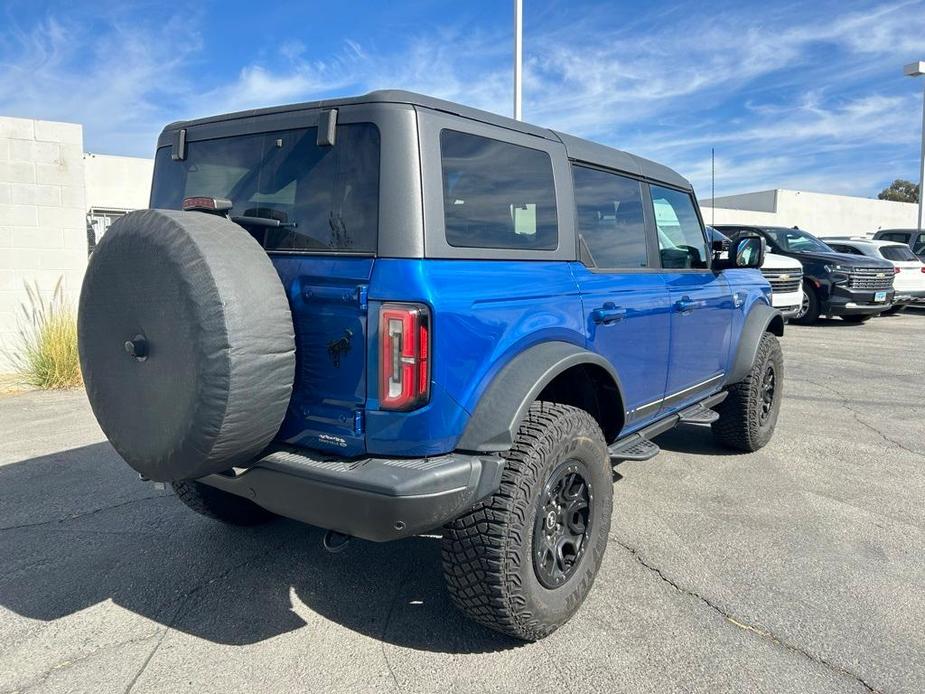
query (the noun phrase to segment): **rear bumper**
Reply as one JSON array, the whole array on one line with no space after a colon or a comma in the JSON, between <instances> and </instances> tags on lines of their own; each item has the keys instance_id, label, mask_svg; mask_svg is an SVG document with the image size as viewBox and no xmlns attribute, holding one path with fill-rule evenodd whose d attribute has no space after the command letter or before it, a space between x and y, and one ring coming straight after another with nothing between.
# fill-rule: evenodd
<instances>
[{"instance_id":1,"label":"rear bumper","mask_svg":"<svg viewBox=\"0 0 925 694\"><path fill-rule=\"evenodd\" d=\"M396 459L374 458L355 460L338 459L302 449L273 452L248 468L204 477L199 482L248 499L276 514L331 530L377 542L398 539L434 529L461 515L500 486L503 461L499 456L454 454L418 459Z\"/></svg>"}]
</instances>

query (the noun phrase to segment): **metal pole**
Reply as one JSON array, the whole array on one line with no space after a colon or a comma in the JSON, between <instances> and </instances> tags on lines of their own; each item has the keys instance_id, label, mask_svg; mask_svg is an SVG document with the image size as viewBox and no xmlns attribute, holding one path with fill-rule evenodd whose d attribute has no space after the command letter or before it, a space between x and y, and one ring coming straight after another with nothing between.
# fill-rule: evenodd
<instances>
[{"instance_id":1,"label":"metal pole","mask_svg":"<svg viewBox=\"0 0 925 694\"><path fill-rule=\"evenodd\" d=\"M522 120L522 0L514 0L514 95L513 104L514 118L518 120Z\"/></svg>"},{"instance_id":2,"label":"metal pole","mask_svg":"<svg viewBox=\"0 0 925 694\"><path fill-rule=\"evenodd\" d=\"M919 231L925 231L925 92L923 92L923 106L921 154L919 172L918 216L918 227Z\"/></svg>"}]
</instances>

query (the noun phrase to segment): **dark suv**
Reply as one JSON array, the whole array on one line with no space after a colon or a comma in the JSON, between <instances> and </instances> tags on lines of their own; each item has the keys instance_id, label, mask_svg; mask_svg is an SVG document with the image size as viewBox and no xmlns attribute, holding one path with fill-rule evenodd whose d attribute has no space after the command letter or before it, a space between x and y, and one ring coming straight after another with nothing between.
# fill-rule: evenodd
<instances>
[{"instance_id":1,"label":"dark suv","mask_svg":"<svg viewBox=\"0 0 925 694\"><path fill-rule=\"evenodd\" d=\"M921 231L917 229L885 229L875 232L873 238L876 240L893 241L906 244L911 248L913 253L925 262L925 231Z\"/></svg>"},{"instance_id":2,"label":"dark suv","mask_svg":"<svg viewBox=\"0 0 925 694\"><path fill-rule=\"evenodd\" d=\"M159 138L150 209L132 212L112 225L91 256L79 304L80 361L94 413L117 452L146 479L169 483L192 510L227 523L254 524L281 515L326 528L325 547L342 548L350 536L385 542L436 530L442 533L444 574L454 602L480 623L523 639L542 638L570 618L590 590L608 542L613 500L612 461L649 459L659 451L652 438L682 422L711 426L718 444L741 451L756 451L772 437L782 397L782 316L770 306L770 286L758 271L766 246L759 236L742 235L725 253L709 244L690 182L665 166L574 137L426 96L392 91L169 124Z\"/></svg>"},{"instance_id":3,"label":"dark suv","mask_svg":"<svg viewBox=\"0 0 925 694\"><path fill-rule=\"evenodd\" d=\"M790 319L793 323L808 325L815 323L819 317L840 317L846 321L860 323L889 309L893 299L894 268L889 262L836 252L815 236L797 228L724 224L715 227L733 240L744 234L760 234L774 253L793 257L802 263L804 270L802 306L797 314Z\"/></svg>"}]
</instances>

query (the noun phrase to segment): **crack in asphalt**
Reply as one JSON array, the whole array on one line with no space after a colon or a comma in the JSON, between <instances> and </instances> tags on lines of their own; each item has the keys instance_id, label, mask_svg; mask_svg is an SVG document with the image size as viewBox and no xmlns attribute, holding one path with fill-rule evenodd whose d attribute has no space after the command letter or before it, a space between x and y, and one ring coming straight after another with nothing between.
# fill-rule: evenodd
<instances>
[{"instance_id":1,"label":"crack in asphalt","mask_svg":"<svg viewBox=\"0 0 925 694\"><path fill-rule=\"evenodd\" d=\"M878 690L865 681L861 676L789 642L785 641L769 630L749 624L737 619L717 605L698 593L681 586L669 577L659 568L648 563L641 555L638 550L626 544L618 538L611 536L613 541L631 554L636 561L651 573L655 574L658 578L678 592L694 598L722 617L727 622L740 629L754 634L772 643L842 675L849 677L873 694L880 694Z\"/></svg>"},{"instance_id":2,"label":"crack in asphalt","mask_svg":"<svg viewBox=\"0 0 925 694\"><path fill-rule=\"evenodd\" d=\"M414 571L414 566L410 564L404 575L400 581L391 601L389 607L380 636L379 643L380 649L385 663L398 692L403 692L404 690L399 681L388 657L385 647L385 639L397 603L404 587Z\"/></svg>"},{"instance_id":3,"label":"crack in asphalt","mask_svg":"<svg viewBox=\"0 0 925 694\"><path fill-rule=\"evenodd\" d=\"M158 640L124 690L124 694L129 694L137 683L151 662L168 634L177 622L185 613L185 609L192 598L202 590L217 582L222 581L235 572L254 562L277 552L285 546L287 542L283 541L262 552L256 554L226 569L222 572L195 586L177 599L177 606L173 614L159 635Z\"/></svg>"},{"instance_id":4,"label":"crack in asphalt","mask_svg":"<svg viewBox=\"0 0 925 694\"><path fill-rule=\"evenodd\" d=\"M167 493L153 495L129 500L121 503L102 507L60 518L30 523L0 527L0 531L14 530L61 524L96 514L105 511L120 508L137 503L154 499L166 498L173 495Z\"/></svg>"},{"instance_id":5,"label":"crack in asphalt","mask_svg":"<svg viewBox=\"0 0 925 694\"><path fill-rule=\"evenodd\" d=\"M39 676L30 681L24 685L15 688L11 690L5 690L2 694L12 694L28 691L43 683L55 673L68 669L101 653L135 643L142 643L156 637L158 633L154 633L143 637L136 637L98 648L77 658L61 661L56 663L46 670Z\"/></svg>"},{"instance_id":6,"label":"crack in asphalt","mask_svg":"<svg viewBox=\"0 0 925 694\"><path fill-rule=\"evenodd\" d=\"M804 377L803 380L835 395L838 400L838 405L851 413L856 422L878 435L886 442L904 451L921 458L925 458L925 453L912 449L886 434L877 427L862 418L862 413L852 407L852 400L832 386L827 384L818 382Z\"/></svg>"}]
</instances>

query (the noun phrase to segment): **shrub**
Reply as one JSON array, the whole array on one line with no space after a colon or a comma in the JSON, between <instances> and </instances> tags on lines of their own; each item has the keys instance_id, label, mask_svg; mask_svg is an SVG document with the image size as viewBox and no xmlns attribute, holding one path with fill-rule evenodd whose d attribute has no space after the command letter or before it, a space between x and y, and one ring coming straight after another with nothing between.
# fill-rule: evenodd
<instances>
[{"instance_id":1,"label":"shrub","mask_svg":"<svg viewBox=\"0 0 925 694\"><path fill-rule=\"evenodd\" d=\"M22 381L30 385L44 389L76 388L83 384L79 365L76 315L72 304L64 294L62 278L56 284L51 299L47 300L42 296L37 283L26 284L28 303L22 304L18 330L19 337L17 345L9 356Z\"/></svg>"}]
</instances>

